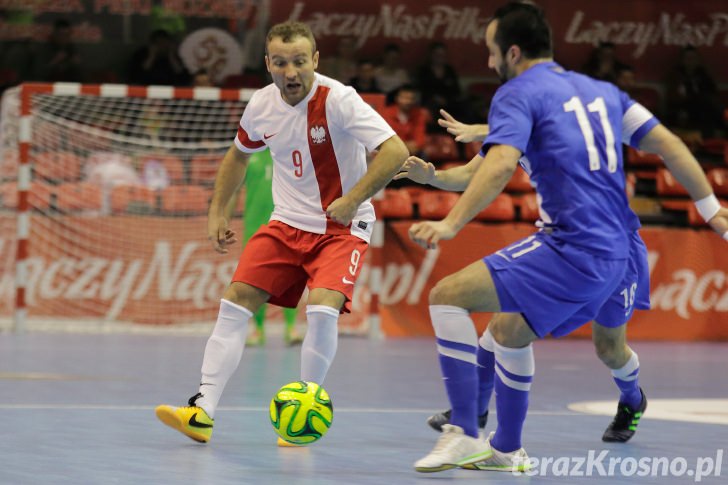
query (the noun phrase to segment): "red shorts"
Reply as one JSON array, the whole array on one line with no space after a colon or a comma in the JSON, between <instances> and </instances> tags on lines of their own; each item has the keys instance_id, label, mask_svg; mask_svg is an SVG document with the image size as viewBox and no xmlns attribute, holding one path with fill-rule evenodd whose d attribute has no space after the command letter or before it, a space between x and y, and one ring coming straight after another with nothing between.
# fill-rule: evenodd
<instances>
[{"instance_id":1,"label":"red shorts","mask_svg":"<svg viewBox=\"0 0 728 485\"><path fill-rule=\"evenodd\" d=\"M359 274L368 245L363 239L350 234L340 235L311 233L297 229L278 221L271 221L259 229L247 243L241 255L232 281L245 283L265 291L271 295L269 302L282 307L296 307L306 286L311 289L322 288L338 291L347 298L341 313L350 313L350 306L355 282Z\"/></svg>"}]
</instances>

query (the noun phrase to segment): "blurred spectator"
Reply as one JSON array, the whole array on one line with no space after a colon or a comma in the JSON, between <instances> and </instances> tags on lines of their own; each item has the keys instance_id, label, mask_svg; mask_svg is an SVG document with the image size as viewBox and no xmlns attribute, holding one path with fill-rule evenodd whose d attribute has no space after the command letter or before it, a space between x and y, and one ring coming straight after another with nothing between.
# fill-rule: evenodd
<instances>
[{"instance_id":1,"label":"blurred spectator","mask_svg":"<svg viewBox=\"0 0 728 485\"><path fill-rule=\"evenodd\" d=\"M159 190L166 188L170 185L170 179L169 174L162 161L156 159L150 158L144 164L142 168L141 183L150 189Z\"/></svg>"},{"instance_id":2,"label":"blurred spectator","mask_svg":"<svg viewBox=\"0 0 728 485\"><path fill-rule=\"evenodd\" d=\"M370 59L363 59L358 62L357 71L357 75L351 79L351 86L359 93L383 93L379 86L375 77L375 65Z\"/></svg>"},{"instance_id":3,"label":"blurred spectator","mask_svg":"<svg viewBox=\"0 0 728 485\"><path fill-rule=\"evenodd\" d=\"M36 61L36 78L43 81L56 82L81 82L81 58L75 46L71 41L72 31L70 22L64 19L60 19L55 21L47 43L40 47Z\"/></svg>"},{"instance_id":4,"label":"blurred spectator","mask_svg":"<svg viewBox=\"0 0 728 485\"><path fill-rule=\"evenodd\" d=\"M195 72L192 78L192 87L213 87L215 86L207 70L203 68Z\"/></svg>"},{"instance_id":5,"label":"blurred spectator","mask_svg":"<svg viewBox=\"0 0 728 485\"><path fill-rule=\"evenodd\" d=\"M383 117L397 134L405 143L411 154L421 157L426 141L426 128L430 117L428 111L418 105L418 93L414 86L407 84L400 87L396 93L395 98L395 103L384 108L382 114Z\"/></svg>"},{"instance_id":6,"label":"blurred spectator","mask_svg":"<svg viewBox=\"0 0 728 485\"><path fill-rule=\"evenodd\" d=\"M422 100L422 105L430 111L433 120L438 114L440 109L444 109L458 117L461 111L459 105L461 90L458 76L454 68L447 61L447 48L444 43L436 42L430 45L427 63L419 68L416 81L420 89Z\"/></svg>"},{"instance_id":7,"label":"blurred spectator","mask_svg":"<svg viewBox=\"0 0 728 485\"><path fill-rule=\"evenodd\" d=\"M593 78L610 82L615 83L617 78L617 73L626 65L616 58L616 46L611 42L601 42L592 52L587 62L583 68L583 72Z\"/></svg>"},{"instance_id":8,"label":"blurred spectator","mask_svg":"<svg viewBox=\"0 0 728 485\"><path fill-rule=\"evenodd\" d=\"M396 44L387 44L384 48L382 56L382 64L377 68L376 75L377 84L382 91L387 94L393 93L402 85L410 83L409 73L401 66L401 52L400 47Z\"/></svg>"},{"instance_id":9,"label":"blurred spectator","mask_svg":"<svg viewBox=\"0 0 728 485\"><path fill-rule=\"evenodd\" d=\"M130 80L132 84L149 85L170 85L174 86L187 85L189 81L189 76L177 52L176 46L170 34L163 30L155 30L150 36L148 45L141 48L133 55L130 67Z\"/></svg>"},{"instance_id":10,"label":"blurred spectator","mask_svg":"<svg viewBox=\"0 0 728 485\"><path fill-rule=\"evenodd\" d=\"M349 86L352 79L357 75L356 46L356 39L353 37L342 37L337 44L337 55L333 57L322 58L319 63L318 72L324 75L335 79Z\"/></svg>"},{"instance_id":11,"label":"blurred spectator","mask_svg":"<svg viewBox=\"0 0 728 485\"><path fill-rule=\"evenodd\" d=\"M692 128L700 131L704 137L715 137L717 131L723 128L723 108L718 95L716 83L704 65L696 49L691 46L685 46L682 51L679 62L668 79L668 97L667 101L669 112L672 116L671 122L678 128Z\"/></svg>"},{"instance_id":12,"label":"blurred spectator","mask_svg":"<svg viewBox=\"0 0 728 485\"><path fill-rule=\"evenodd\" d=\"M633 91L636 86L636 79L634 70L631 66L624 64L616 71L615 80L615 84L623 91L630 93Z\"/></svg>"}]
</instances>

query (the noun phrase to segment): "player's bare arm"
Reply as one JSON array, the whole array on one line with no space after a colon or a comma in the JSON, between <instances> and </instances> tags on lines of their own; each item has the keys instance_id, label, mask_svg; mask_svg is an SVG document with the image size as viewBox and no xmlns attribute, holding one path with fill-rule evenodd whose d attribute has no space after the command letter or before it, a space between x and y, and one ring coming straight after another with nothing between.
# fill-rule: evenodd
<instances>
[{"instance_id":1,"label":"player's bare arm","mask_svg":"<svg viewBox=\"0 0 728 485\"><path fill-rule=\"evenodd\" d=\"M702 205L707 205L709 212L713 216L707 221L714 230L728 241L728 209L719 207L709 182L699 163L692 154L683 141L661 124L654 127L640 142L640 149L660 155L671 173L679 183L683 185L690 195L692 200L696 202L702 215L704 211L700 209Z\"/></svg>"},{"instance_id":2,"label":"player's bare arm","mask_svg":"<svg viewBox=\"0 0 728 485\"><path fill-rule=\"evenodd\" d=\"M440 240L452 239L462 228L465 224L474 218L476 214L486 207L501 193L512 176L517 167L521 152L516 148L506 145L495 145L488 152L483 163L480 163L479 167L465 191L446 218L438 222L423 222L415 224L409 230L410 237L416 243L425 248L431 249L435 247Z\"/></svg>"},{"instance_id":3,"label":"player's bare arm","mask_svg":"<svg viewBox=\"0 0 728 485\"><path fill-rule=\"evenodd\" d=\"M216 251L222 253L228 253L227 246L237 243L235 233L228 228L229 221L226 213L226 209L232 196L239 186L244 177L248 159L248 155L238 150L236 146L232 145L223 158L216 176L213 195L208 214L208 238Z\"/></svg>"},{"instance_id":4,"label":"player's bare arm","mask_svg":"<svg viewBox=\"0 0 728 485\"><path fill-rule=\"evenodd\" d=\"M455 136L455 141L463 143L467 143L475 141L484 141L489 132L489 124L466 124L459 121L446 111L444 109L440 109L440 114L442 117L437 121L440 126L445 128L450 134Z\"/></svg>"},{"instance_id":5,"label":"player's bare arm","mask_svg":"<svg viewBox=\"0 0 728 485\"><path fill-rule=\"evenodd\" d=\"M415 156L411 156L406 160L401 172L395 175L394 180L408 178L420 184L428 184L440 189L460 192L464 191L483 160L478 154L471 161L464 165L445 170L436 170L434 165Z\"/></svg>"},{"instance_id":6,"label":"player's bare arm","mask_svg":"<svg viewBox=\"0 0 728 485\"><path fill-rule=\"evenodd\" d=\"M333 201L327 208L327 215L336 222L345 226L350 224L359 207L362 203L384 187L393 177L399 171L409 154L405 145L399 137L395 135L383 142L378 148L378 153L369 165L366 173L347 194Z\"/></svg>"}]
</instances>

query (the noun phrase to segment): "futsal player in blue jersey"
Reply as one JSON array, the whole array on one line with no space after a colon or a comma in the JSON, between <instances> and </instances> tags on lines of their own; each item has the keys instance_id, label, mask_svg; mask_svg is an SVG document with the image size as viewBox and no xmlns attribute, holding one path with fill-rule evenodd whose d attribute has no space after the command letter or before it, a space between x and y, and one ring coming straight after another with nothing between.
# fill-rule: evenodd
<instances>
[{"instance_id":1,"label":"futsal player in blue jersey","mask_svg":"<svg viewBox=\"0 0 728 485\"><path fill-rule=\"evenodd\" d=\"M432 472L457 467L471 467L489 470L523 470L528 459L520 440L528 406L528 396L535 369L532 342L547 335L561 336L594 319L606 327L624 325L635 306L649 290L644 247L636 232L640 224L627 203L620 145L622 140L663 156L668 168L695 200L699 212L716 232L728 239L728 209L720 207L701 168L680 140L663 127L650 113L612 85L567 71L553 61L550 29L541 10L532 4L512 3L499 9L485 31L490 65L504 82L492 101L489 119L490 132L479 155L463 168L433 173L430 183L444 189L465 191L444 221L413 224L409 236L425 248L435 248L440 240L450 239L501 192L519 162L529 174L539 197L542 230L474 263L439 282L430 294L430 313L437 340L440 363L452 409L451 424L443 425L443 432L432 452L414 464L417 471ZM477 366L494 368L498 427L486 440L478 438ZM497 312L479 344L469 312ZM635 395L634 401L643 399L638 387L625 374L623 393Z\"/></svg>"}]
</instances>

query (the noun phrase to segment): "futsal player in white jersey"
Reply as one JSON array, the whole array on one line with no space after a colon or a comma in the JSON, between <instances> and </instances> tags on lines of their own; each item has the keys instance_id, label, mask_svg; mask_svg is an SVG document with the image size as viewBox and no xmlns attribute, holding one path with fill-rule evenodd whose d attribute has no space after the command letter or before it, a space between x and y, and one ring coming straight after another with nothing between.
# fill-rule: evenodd
<instances>
[{"instance_id":1,"label":"futsal player in white jersey","mask_svg":"<svg viewBox=\"0 0 728 485\"><path fill-rule=\"evenodd\" d=\"M239 364L243 351L250 317L266 302L286 307L296 306L306 286L310 289L306 310L308 329L302 345L301 380L322 384L337 349L337 322L340 312L348 312L354 288L372 232L375 216L370 197L387 184L398 171L409 154L404 144L382 118L350 88L333 79L315 73L319 58L314 37L308 25L296 22L286 22L272 27L267 36L265 61L274 83L255 92L243 113L234 143L224 157L218 172L208 218L208 236L216 252L226 253L236 239L224 214L226 205L244 176L248 154L269 148L273 158L273 197L275 207L270 221L249 240L243 251L230 285L224 293L216 324L205 348L199 392L190 398L186 407L159 406L156 411L159 420L197 441L208 442L211 436L215 412L225 385ZM367 168L366 150L379 152Z\"/></svg>"}]
</instances>

